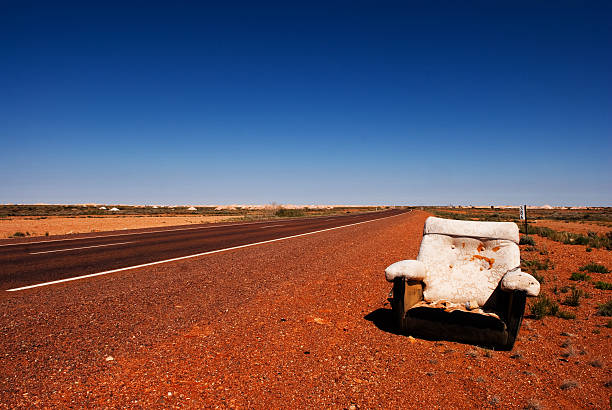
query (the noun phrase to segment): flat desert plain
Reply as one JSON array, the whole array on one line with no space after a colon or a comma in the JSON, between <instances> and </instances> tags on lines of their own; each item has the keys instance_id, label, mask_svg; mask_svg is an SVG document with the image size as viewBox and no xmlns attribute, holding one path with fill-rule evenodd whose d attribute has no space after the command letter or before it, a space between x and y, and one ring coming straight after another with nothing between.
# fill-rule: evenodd
<instances>
[{"instance_id":1,"label":"flat desert plain","mask_svg":"<svg viewBox=\"0 0 612 410\"><path fill-rule=\"evenodd\" d=\"M208 223L213 223L236 220L237 216L220 216L180 215L178 216L89 216L67 217L58 216L38 217L25 217L13 216L0 219L0 239L13 237L16 232L20 232L28 236L62 235L68 234L110 231L128 229L134 229Z\"/></svg>"}]
</instances>

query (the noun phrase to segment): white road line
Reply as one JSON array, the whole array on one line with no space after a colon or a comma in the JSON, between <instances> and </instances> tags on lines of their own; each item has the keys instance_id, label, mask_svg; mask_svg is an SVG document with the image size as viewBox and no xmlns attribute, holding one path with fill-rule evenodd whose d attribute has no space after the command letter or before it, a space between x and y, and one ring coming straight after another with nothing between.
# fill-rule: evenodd
<instances>
[{"instance_id":1,"label":"white road line","mask_svg":"<svg viewBox=\"0 0 612 410\"><path fill-rule=\"evenodd\" d=\"M156 265L176 261L188 259L217 253L244 248L285 240L314 234L343 228L372 222L395 217L407 214L405 213L359 222L321 230L294 235L275 239L258 242L237 246L211 251L185 256L132 266L91 274L36 284L12 289L7 289L6 291L11 292L24 290L56 284L84 279L134 269Z\"/></svg>"},{"instance_id":2,"label":"white road line","mask_svg":"<svg viewBox=\"0 0 612 410\"><path fill-rule=\"evenodd\" d=\"M238 224L213 225L201 227L183 228L162 230L142 232L102 235L74 238L70 238L50 240L31 242L26 242L7 244L1 244L0 247L24 245L55 242L81 240L111 237L119 236L142 235L156 233L193 230L237 226L242 226L267 223L271 221L259 221L255 222L251 222ZM312 218L312 220L316 220L316 218ZM292 221L290 218L288 221Z\"/></svg>"},{"instance_id":3,"label":"white road line","mask_svg":"<svg viewBox=\"0 0 612 410\"><path fill-rule=\"evenodd\" d=\"M50 253L61 252L84 249L92 248L105 247L118 245L132 243L135 241L130 241L128 242L124 242L109 244L99 245L80 247L64 249L57 250L53 250L37 252L32 252L28 254L32 255Z\"/></svg>"}]
</instances>

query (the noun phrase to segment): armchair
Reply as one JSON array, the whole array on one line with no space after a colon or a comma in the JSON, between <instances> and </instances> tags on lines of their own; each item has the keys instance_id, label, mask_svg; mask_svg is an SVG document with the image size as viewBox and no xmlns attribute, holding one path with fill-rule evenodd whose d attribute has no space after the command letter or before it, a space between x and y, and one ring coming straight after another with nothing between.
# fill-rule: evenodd
<instances>
[{"instance_id":1,"label":"armchair","mask_svg":"<svg viewBox=\"0 0 612 410\"><path fill-rule=\"evenodd\" d=\"M539 295L540 284L534 277L520 270L519 234L517 224L510 222L495 222L463 221L429 217L426 221L422 240L417 260L403 260L390 265L385 271L386 280L393 283L391 302L398 327L403 331L414 335L438 339L451 339L492 346L510 350L514 345L524 314L526 298Z\"/></svg>"}]
</instances>

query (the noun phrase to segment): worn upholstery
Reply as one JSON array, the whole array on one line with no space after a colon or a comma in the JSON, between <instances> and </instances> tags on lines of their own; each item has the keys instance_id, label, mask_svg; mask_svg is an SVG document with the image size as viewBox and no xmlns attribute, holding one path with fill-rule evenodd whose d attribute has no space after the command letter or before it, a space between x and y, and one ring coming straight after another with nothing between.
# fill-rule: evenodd
<instances>
[{"instance_id":1,"label":"worn upholstery","mask_svg":"<svg viewBox=\"0 0 612 410\"><path fill-rule=\"evenodd\" d=\"M400 261L390 266L385 272L387 280L391 281L397 277L405 277L409 279L422 279L425 286L423 293L424 301L432 303L442 301L453 303L475 302L480 306L484 306L506 273L518 270L520 265L519 235L517 225L510 222L461 221L430 217L425 222L424 234L416 264L412 261ZM539 282L535 290L536 279L527 274L516 276L508 276L506 290L518 289L525 290L520 286L527 286L529 296L539 293Z\"/></svg>"}]
</instances>

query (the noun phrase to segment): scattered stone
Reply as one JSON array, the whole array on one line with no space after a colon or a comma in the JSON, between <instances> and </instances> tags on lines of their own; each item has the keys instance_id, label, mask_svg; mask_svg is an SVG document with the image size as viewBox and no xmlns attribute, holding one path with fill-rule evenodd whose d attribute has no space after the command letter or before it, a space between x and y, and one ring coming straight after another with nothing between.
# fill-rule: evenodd
<instances>
[{"instance_id":1,"label":"scattered stone","mask_svg":"<svg viewBox=\"0 0 612 410\"><path fill-rule=\"evenodd\" d=\"M526 404L525 410L539 410L542 408L540 404L537 400L530 400L527 405Z\"/></svg>"},{"instance_id":2,"label":"scattered stone","mask_svg":"<svg viewBox=\"0 0 612 410\"><path fill-rule=\"evenodd\" d=\"M577 381L573 380L565 380L560 386L560 387L562 390L566 390L574 388L578 386L579 385Z\"/></svg>"},{"instance_id":3,"label":"scattered stone","mask_svg":"<svg viewBox=\"0 0 612 410\"><path fill-rule=\"evenodd\" d=\"M114 357L109 355L109 357L108 355L105 359L105 361L109 362L110 361L114 361Z\"/></svg>"}]
</instances>

